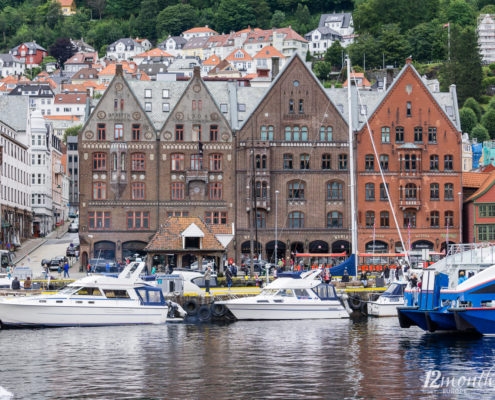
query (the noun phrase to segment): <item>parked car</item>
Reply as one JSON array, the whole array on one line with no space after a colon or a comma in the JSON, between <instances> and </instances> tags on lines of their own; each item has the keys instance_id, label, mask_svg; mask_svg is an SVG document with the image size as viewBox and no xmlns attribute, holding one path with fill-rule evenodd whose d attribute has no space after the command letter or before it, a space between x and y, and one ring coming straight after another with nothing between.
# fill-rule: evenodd
<instances>
[{"instance_id":1,"label":"parked car","mask_svg":"<svg viewBox=\"0 0 495 400\"><path fill-rule=\"evenodd\" d=\"M106 267L107 263L109 264L111 268L111 272L121 272L116 270L115 271L116 265L115 260L103 259L98 259L94 258L96 259L90 259L89 262L90 267L92 272L96 272L101 273L107 272Z\"/></svg>"},{"instance_id":2,"label":"parked car","mask_svg":"<svg viewBox=\"0 0 495 400\"><path fill-rule=\"evenodd\" d=\"M213 260L209 260L203 259L202 262L202 267L201 271L205 271L208 266L214 270L215 270L215 263ZM198 268L198 261L194 261L190 266L190 269L193 270L197 270Z\"/></svg>"},{"instance_id":3,"label":"parked car","mask_svg":"<svg viewBox=\"0 0 495 400\"><path fill-rule=\"evenodd\" d=\"M75 245L71 243L71 245L67 247L66 252L66 256L69 257L75 257L75 253L76 251L80 251L80 245Z\"/></svg>"},{"instance_id":4,"label":"parked car","mask_svg":"<svg viewBox=\"0 0 495 400\"><path fill-rule=\"evenodd\" d=\"M78 232L79 228L79 224L75 222L72 222L69 227L68 230L68 232Z\"/></svg>"},{"instance_id":5,"label":"parked car","mask_svg":"<svg viewBox=\"0 0 495 400\"><path fill-rule=\"evenodd\" d=\"M67 263L67 258L63 256L59 256L52 259L51 260L49 264L49 269L53 271L58 269L59 266L63 266L66 261Z\"/></svg>"}]
</instances>

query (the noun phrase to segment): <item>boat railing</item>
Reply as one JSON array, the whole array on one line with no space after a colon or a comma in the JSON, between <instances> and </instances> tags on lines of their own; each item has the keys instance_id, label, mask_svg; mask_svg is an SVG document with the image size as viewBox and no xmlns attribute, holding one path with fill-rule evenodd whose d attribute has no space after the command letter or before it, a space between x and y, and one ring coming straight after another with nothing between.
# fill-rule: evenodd
<instances>
[{"instance_id":1,"label":"boat railing","mask_svg":"<svg viewBox=\"0 0 495 400\"><path fill-rule=\"evenodd\" d=\"M448 245L447 254L445 258L432 265L433 268L439 271L447 271L460 268L465 269L474 269L485 268L492 265L495 265L495 243L483 243L453 244Z\"/></svg>"}]
</instances>

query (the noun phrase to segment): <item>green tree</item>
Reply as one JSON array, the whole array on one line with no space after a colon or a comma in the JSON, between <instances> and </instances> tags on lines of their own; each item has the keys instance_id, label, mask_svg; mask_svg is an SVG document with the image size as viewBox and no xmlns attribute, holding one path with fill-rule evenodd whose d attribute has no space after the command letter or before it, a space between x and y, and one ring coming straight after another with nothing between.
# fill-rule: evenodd
<instances>
[{"instance_id":1,"label":"green tree","mask_svg":"<svg viewBox=\"0 0 495 400\"><path fill-rule=\"evenodd\" d=\"M80 129L81 131L82 125L77 125L68 128L65 130L63 138L63 142L66 143L67 141L67 136L78 136Z\"/></svg>"},{"instance_id":2,"label":"green tree","mask_svg":"<svg viewBox=\"0 0 495 400\"><path fill-rule=\"evenodd\" d=\"M140 0L107 0L107 4L105 8L105 13L116 18L120 19L124 19L130 17L130 15L139 13L136 11L140 9Z\"/></svg>"},{"instance_id":3,"label":"green tree","mask_svg":"<svg viewBox=\"0 0 495 400\"><path fill-rule=\"evenodd\" d=\"M286 17L284 12L280 10L276 10L273 14L271 21L271 27L278 28L283 27L285 22Z\"/></svg>"},{"instance_id":4,"label":"green tree","mask_svg":"<svg viewBox=\"0 0 495 400\"><path fill-rule=\"evenodd\" d=\"M495 97L492 97L488 103L488 110L493 109L495 110Z\"/></svg>"},{"instance_id":5,"label":"green tree","mask_svg":"<svg viewBox=\"0 0 495 400\"><path fill-rule=\"evenodd\" d=\"M443 0L440 9L440 17L442 21L457 24L461 26L475 25L476 17L475 7L468 2L464 0Z\"/></svg>"},{"instance_id":6,"label":"green tree","mask_svg":"<svg viewBox=\"0 0 495 400\"><path fill-rule=\"evenodd\" d=\"M320 61L315 63L314 68L314 72L317 77L321 80L329 79L328 78L331 71L331 64L328 62L324 61Z\"/></svg>"},{"instance_id":7,"label":"green tree","mask_svg":"<svg viewBox=\"0 0 495 400\"><path fill-rule=\"evenodd\" d=\"M473 97L468 97L470 98L467 98L463 105L464 108L469 108L473 110L477 118L477 122L481 122L482 109L480 105Z\"/></svg>"},{"instance_id":8,"label":"green tree","mask_svg":"<svg viewBox=\"0 0 495 400\"><path fill-rule=\"evenodd\" d=\"M122 24L117 21L111 19L107 20L104 19L100 21L93 21L92 27L89 30L86 35L89 43L93 44L96 49L99 49L103 46L112 43L120 38L124 37L124 33L123 29Z\"/></svg>"},{"instance_id":9,"label":"green tree","mask_svg":"<svg viewBox=\"0 0 495 400\"><path fill-rule=\"evenodd\" d=\"M324 56L324 60L330 63L334 69L338 69L338 70L342 69L343 54L346 53L344 49L341 45L339 41L334 41L330 47L327 50Z\"/></svg>"},{"instance_id":10,"label":"green tree","mask_svg":"<svg viewBox=\"0 0 495 400\"><path fill-rule=\"evenodd\" d=\"M303 5L299 2L294 15L296 23L293 27L297 32L304 34L308 32L311 22L311 15L307 5Z\"/></svg>"},{"instance_id":11,"label":"green tree","mask_svg":"<svg viewBox=\"0 0 495 400\"><path fill-rule=\"evenodd\" d=\"M489 109L483 116L481 122L481 123L487 130L490 136L490 138L495 139L495 110L493 109Z\"/></svg>"},{"instance_id":12,"label":"green tree","mask_svg":"<svg viewBox=\"0 0 495 400\"><path fill-rule=\"evenodd\" d=\"M158 0L142 0L140 11L135 21L135 24L138 36L146 38L150 40L154 40L157 38L156 29L157 16L157 12L159 8L159 4Z\"/></svg>"},{"instance_id":13,"label":"green tree","mask_svg":"<svg viewBox=\"0 0 495 400\"><path fill-rule=\"evenodd\" d=\"M164 32L174 35L178 35L185 30L195 26L198 19L198 16L195 9L191 5L185 4L177 4L179 5L168 6L159 13L157 17L157 30L158 36L163 37Z\"/></svg>"},{"instance_id":14,"label":"green tree","mask_svg":"<svg viewBox=\"0 0 495 400\"><path fill-rule=\"evenodd\" d=\"M439 77L443 90L446 90L450 84L456 84L459 104L463 104L468 97L474 97L476 100L481 95L482 79L483 75L482 71L480 54L478 48L477 36L473 27L460 28L456 25L451 25L451 59L443 67L442 73Z\"/></svg>"},{"instance_id":15,"label":"green tree","mask_svg":"<svg viewBox=\"0 0 495 400\"><path fill-rule=\"evenodd\" d=\"M229 32L232 30L240 30L245 28L248 26L254 26L256 22L256 15L252 6L251 5L250 0L221 0L215 17L215 26L219 32Z\"/></svg>"},{"instance_id":16,"label":"green tree","mask_svg":"<svg viewBox=\"0 0 495 400\"><path fill-rule=\"evenodd\" d=\"M475 112L470 108L464 107L460 109L459 113L461 125L462 132L465 132L471 134L472 130L476 125L478 121Z\"/></svg>"},{"instance_id":17,"label":"green tree","mask_svg":"<svg viewBox=\"0 0 495 400\"><path fill-rule=\"evenodd\" d=\"M366 33L359 36L356 41L348 46L347 50L351 59L351 64L361 66L367 69L374 68L381 68L382 64L382 54L378 40L373 35Z\"/></svg>"},{"instance_id":18,"label":"green tree","mask_svg":"<svg viewBox=\"0 0 495 400\"><path fill-rule=\"evenodd\" d=\"M410 54L410 48L405 36L400 33L399 25L395 24L389 24L383 26L380 32L379 39L381 53L383 54L385 65L403 65L407 56Z\"/></svg>"},{"instance_id":19,"label":"green tree","mask_svg":"<svg viewBox=\"0 0 495 400\"><path fill-rule=\"evenodd\" d=\"M435 60L445 60L445 53L446 33L439 24L432 22L426 22L418 25L408 31L406 35L411 50L411 54L414 60L421 62L427 62Z\"/></svg>"},{"instance_id":20,"label":"green tree","mask_svg":"<svg viewBox=\"0 0 495 400\"><path fill-rule=\"evenodd\" d=\"M490 140L490 136L487 130L483 125L479 124L478 124L472 129L470 137L472 139L476 138L479 144L485 141Z\"/></svg>"},{"instance_id":21,"label":"green tree","mask_svg":"<svg viewBox=\"0 0 495 400\"><path fill-rule=\"evenodd\" d=\"M271 28L270 22L272 15L270 8L266 0L249 0L249 3L254 12L256 20L255 26L262 29L266 29Z\"/></svg>"}]
</instances>

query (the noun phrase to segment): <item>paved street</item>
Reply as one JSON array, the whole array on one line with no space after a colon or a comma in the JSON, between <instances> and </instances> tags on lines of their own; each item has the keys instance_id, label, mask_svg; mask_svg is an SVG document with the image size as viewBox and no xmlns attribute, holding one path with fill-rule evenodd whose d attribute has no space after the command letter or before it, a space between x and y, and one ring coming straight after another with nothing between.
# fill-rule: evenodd
<instances>
[{"instance_id":1,"label":"paved street","mask_svg":"<svg viewBox=\"0 0 495 400\"><path fill-rule=\"evenodd\" d=\"M55 234L43 239L38 239L26 245L26 251L16 259L16 266L24 266L31 267L33 272L33 277L38 277L42 275L43 270L42 269L41 262L44 258L49 260L57 256L65 256L67 247L78 238L78 233L64 233L60 232L60 238ZM70 273L71 278L79 278L85 274L79 273L79 262L76 262L75 258L71 258L70 261L71 266ZM52 271L52 276L56 277L57 275L56 271ZM29 251L29 247L34 248L33 250ZM24 249L20 248L19 253ZM24 254L26 257L21 258Z\"/></svg>"}]
</instances>

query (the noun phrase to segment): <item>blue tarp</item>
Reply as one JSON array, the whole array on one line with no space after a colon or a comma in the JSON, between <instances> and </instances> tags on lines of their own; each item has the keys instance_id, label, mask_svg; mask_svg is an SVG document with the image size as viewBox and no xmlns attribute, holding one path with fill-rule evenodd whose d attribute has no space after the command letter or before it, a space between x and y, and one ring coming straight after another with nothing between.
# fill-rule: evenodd
<instances>
[{"instance_id":1,"label":"blue tarp","mask_svg":"<svg viewBox=\"0 0 495 400\"><path fill-rule=\"evenodd\" d=\"M351 255L349 258L342 263L338 265L331 268L330 267L330 272L332 276L342 276L344 272L345 268L350 276L356 276L355 261L355 255Z\"/></svg>"},{"instance_id":2,"label":"blue tarp","mask_svg":"<svg viewBox=\"0 0 495 400\"><path fill-rule=\"evenodd\" d=\"M479 167L479 161L481 157L482 153L482 149L483 147L482 143L477 143L479 144L473 144L472 147L472 155L473 153L472 160L472 168L475 169Z\"/></svg>"}]
</instances>

